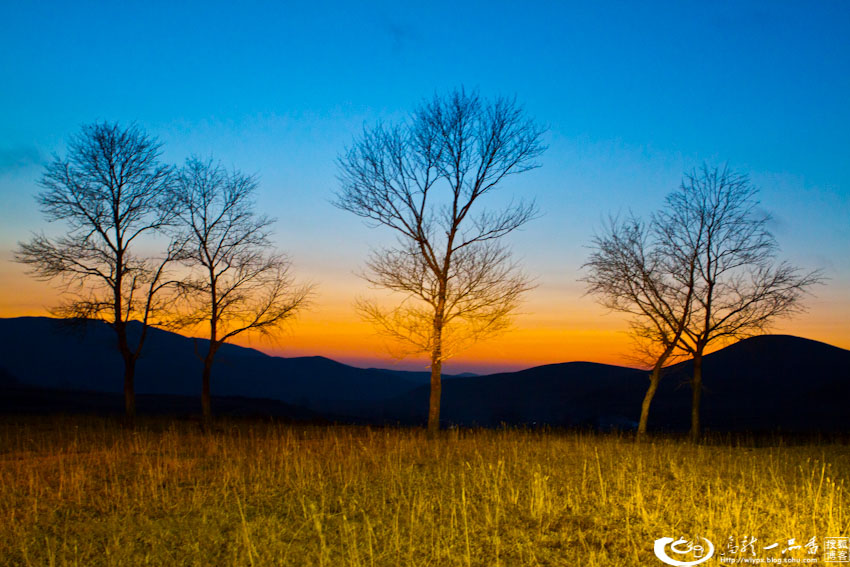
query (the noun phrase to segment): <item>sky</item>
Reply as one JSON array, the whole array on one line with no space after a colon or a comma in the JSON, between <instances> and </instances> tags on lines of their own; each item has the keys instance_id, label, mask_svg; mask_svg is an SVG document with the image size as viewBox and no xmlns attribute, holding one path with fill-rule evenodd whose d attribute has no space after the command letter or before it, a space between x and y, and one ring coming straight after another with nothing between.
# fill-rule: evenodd
<instances>
[{"instance_id":1,"label":"sky","mask_svg":"<svg viewBox=\"0 0 850 567\"><path fill-rule=\"evenodd\" d=\"M506 239L535 283L508 333L473 347L444 366L446 372L486 372L577 360L631 365L626 320L599 307L580 281L591 238L611 213L649 215L680 182L683 173L704 164L724 166L750 175L781 249L781 257L807 270L821 268L828 279L806 299L807 313L777 323L773 330L850 347L850 2L268 2L7 2L0 4L0 288L0 316L43 315L60 300L55 286L30 279L12 259L15 246L35 231L61 231L61 226L47 226L34 200L44 166L84 124L100 121L135 123L163 143L163 160L180 165L189 155L209 156L259 178L258 209L276 218L274 243L291 257L296 276L317 285L313 306L271 342L248 338L242 343L282 356L322 355L356 365L425 370L425 360L394 361L375 331L355 315L353 299L375 293L356 274L370 251L393 236L330 204L338 184L335 160L365 127L402 120L425 98L462 86L486 96L513 95L529 116L548 129L539 168L507 180L497 198L533 197L544 214Z\"/></svg>"}]
</instances>

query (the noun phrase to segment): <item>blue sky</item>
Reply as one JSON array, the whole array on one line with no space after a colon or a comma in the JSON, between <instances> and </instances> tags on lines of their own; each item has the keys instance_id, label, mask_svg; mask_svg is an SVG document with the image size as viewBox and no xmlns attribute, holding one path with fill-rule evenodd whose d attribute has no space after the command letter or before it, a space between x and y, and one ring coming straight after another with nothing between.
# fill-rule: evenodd
<instances>
[{"instance_id":1,"label":"blue sky","mask_svg":"<svg viewBox=\"0 0 850 567\"><path fill-rule=\"evenodd\" d=\"M518 194L536 197L544 215L510 240L538 284L521 325L544 324L530 315L541 310L558 313L566 326L590 325L600 317L576 280L593 230L608 213L630 209L643 214L660 205L665 194L676 187L684 171L706 162L748 172L759 189L785 257L806 268L823 268L831 279L811 302L811 312L800 320L801 334L850 346L850 106L850 2L469 2L387 3L49 2L6 2L0 8L0 231L0 312L11 313L33 308L17 298L21 268L8 260L15 242L44 227L33 199L42 165L83 124L98 120L136 122L164 143L164 158L177 164L190 154L213 155L226 164L260 176L260 207L278 219L277 241L292 256L298 271L320 285L319 313L342 312L365 286L353 277L370 247L388 236L328 204L336 187L334 159L364 126L400 119L423 98L462 85L487 95L515 95L531 116L548 127L542 168L512 179L503 189L503 199Z\"/></svg>"}]
</instances>

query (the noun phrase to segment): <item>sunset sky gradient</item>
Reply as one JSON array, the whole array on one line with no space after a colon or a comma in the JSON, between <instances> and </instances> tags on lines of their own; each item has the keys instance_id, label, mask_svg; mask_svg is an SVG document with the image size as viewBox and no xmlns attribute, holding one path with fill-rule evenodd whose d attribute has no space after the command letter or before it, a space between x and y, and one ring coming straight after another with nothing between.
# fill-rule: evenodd
<instances>
[{"instance_id":1,"label":"sunset sky gradient","mask_svg":"<svg viewBox=\"0 0 850 567\"><path fill-rule=\"evenodd\" d=\"M529 115L548 128L541 168L506 181L494 203L516 196L535 198L543 214L508 241L536 283L509 333L467 351L445 366L447 372L508 370L575 359L631 365L625 320L598 307L579 281L592 236L608 215L630 211L646 216L678 185L683 173L706 162L750 174L785 259L805 269L821 268L829 279L807 301L808 313L777 324L776 331L850 347L850 2L661 2L492 2L348 3L4 2L0 13L0 316L43 315L59 299L54 286L31 280L11 258L17 242L42 229L53 235L62 228L44 223L34 199L43 165L86 123L101 120L136 123L164 143L163 159L178 164L191 154L214 157L260 179L259 209L277 218L276 243L291 256L297 276L318 284L314 305L272 343L251 339L246 344L283 356L321 355L357 365L426 370L425 360L392 361L371 328L358 320L352 306L355 296L373 293L356 275L370 248L393 237L330 205L337 183L335 159L364 127L401 119L424 98L462 85L488 95L515 95Z\"/></svg>"}]
</instances>

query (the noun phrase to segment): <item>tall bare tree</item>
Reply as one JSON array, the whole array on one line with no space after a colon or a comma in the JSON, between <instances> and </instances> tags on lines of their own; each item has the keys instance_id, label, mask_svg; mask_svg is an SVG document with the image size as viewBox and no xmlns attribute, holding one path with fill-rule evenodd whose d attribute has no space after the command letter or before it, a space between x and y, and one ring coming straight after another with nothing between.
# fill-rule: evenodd
<instances>
[{"instance_id":1,"label":"tall bare tree","mask_svg":"<svg viewBox=\"0 0 850 567\"><path fill-rule=\"evenodd\" d=\"M257 187L256 178L235 171L229 172L211 160L205 161L190 157L178 176L176 205L178 240L181 244L180 258L190 269L190 273L178 284L187 308L178 321L182 325L207 324L209 344L203 356L202 387L202 407L205 424L211 420L210 382L214 357L222 345L237 335L250 331L268 334L277 329L307 305L311 289L310 285L298 285L290 273L291 263L285 256L273 252L270 229L274 219L254 213L254 193Z\"/></svg>"},{"instance_id":2,"label":"tall bare tree","mask_svg":"<svg viewBox=\"0 0 850 567\"><path fill-rule=\"evenodd\" d=\"M29 266L32 275L45 280L60 280L70 298L53 312L67 318L97 318L108 322L116 332L118 349L124 362L124 387L126 416L131 421L135 415L134 375L136 361L141 353L149 323L159 307L157 297L165 285L164 269L171 256L170 252L158 259L143 256L136 252L145 238L159 232L171 221L170 201L173 184L172 168L159 162L160 144L136 126L121 128L118 124L98 123L85 126L69 143L67 159L55 157L41 178L42 191L36 198L47 221L63 221L69 229L64 236L53 238L38 233L28 243L19 243L15 260ZM135 341L128 335L128 324L134 320L141 321L141 333Z\"/></svg>"},{"instance_id":3,"label":"tall bare tree","mask_svg":"<svg viewBox=\"0 0 850 567\"><path fill-rule=\"evenodd\" d=\"M376 301L361 301L358 306L362 314L390 336L406 345L406 353L427 353L430 357L431 379L428 431L432 433L439 429L442 362L464 346L504 329L523 292L529 289L529 280L522 274L499 239L531 220L536 210L533 203L518 201L498 211L482 208L482 199L495 190L506 177L533 169L544 148L541 142L542 131L511 98L484 100L461 89L425 102L405 121L395 126L378 126L365 132L338 161L341 185L334 204L375 224L393 229L398 244L372 252L365 278L376 286L401 294L403 299L395 308L386 308Z\"/></svg>"},{"instance_id":4,"label":"tall bare tree","mask_svg":"<svg viewBox=\"0 0 850 567\"><path fill-rule=\"evenodd\" d=\"M700 410L702 387L702 361L706 347L764 332L777 318L792 315L803 309L801 300L809 287L823 280L819 271L805 273L786 262L777 262L778 243L768 229L769 216L759 210L756 190L745 175L722 168L703 168L686 175L678 191L667 196L666 206L656 217L665 237L696 259L696 273L694 303L690 319L679 344L693 359L691 428L690 435L695 441L700 435Z\"/></svg>"},{"instance_id":5,"label":"tall bare tree","mask_svg":"<svg viewBox=\"0 0 850 567\"><path fill-rule=\"evenodd\" d=\"M637 346L639 360L650 365L649 385L642 404L637 436L639 440L646 435L650 407L661 379L663 367L671 361L690 321L694 292L696 260L692 250L682 249L677 241L667 239L661 226L654 222L648 227L637 218L631 216L624 219L611 218L602 233L593 238L591 256L583 267L590 272L583 280L588 284L588 292L597 296L600 303L609 309L630 315L631 334ZM698 230L694 237L700 238Z\"/></svg>"}]
</instances>

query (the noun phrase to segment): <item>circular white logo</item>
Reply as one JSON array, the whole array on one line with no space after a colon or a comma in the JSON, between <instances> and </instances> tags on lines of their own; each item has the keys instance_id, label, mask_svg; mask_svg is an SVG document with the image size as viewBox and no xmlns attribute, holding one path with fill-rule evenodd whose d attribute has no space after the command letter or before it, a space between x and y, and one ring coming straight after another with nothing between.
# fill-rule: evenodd
<instances>
[{"instance_id":1,"label":"circular white logo","mask_svg":"<svg viewBox=\"0 0 850 567\"><path fill-rule=\"evenodd\" d=\"M694 566L703 563L712 557L714 552L714 547L711 541L705 538L700 538L705 542L707 547L701 545L684 539L675 540L670 537L665 537L655 540L654 547L654 553L661 561L669 565L680 567ZM696 559L689 561L682 561L671 558L668 554L666 549L668 545L671 552L678 555L692 554Z\"/></svg>"}]
</instances>

